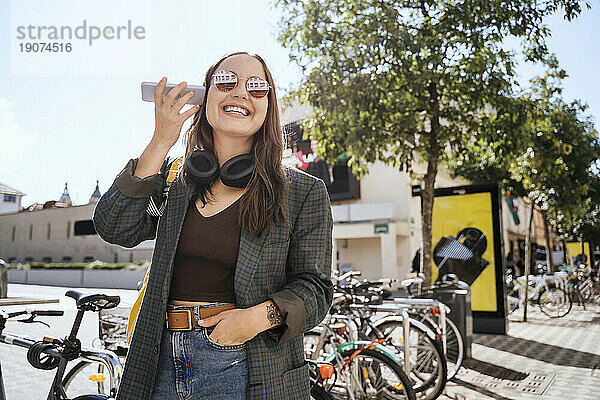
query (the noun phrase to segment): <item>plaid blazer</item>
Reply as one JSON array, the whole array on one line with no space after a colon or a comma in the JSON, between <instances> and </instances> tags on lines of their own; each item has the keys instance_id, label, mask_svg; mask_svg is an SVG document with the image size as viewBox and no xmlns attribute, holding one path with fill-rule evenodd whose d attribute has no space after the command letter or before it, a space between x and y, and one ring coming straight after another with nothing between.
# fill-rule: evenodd
<instances>
[{"instance_id":1,"label":"plaid blazer","mask_svg":"<svg viewBox=\"0 0 600 400\"><path fill-rule=\"evenodd\" d=\"M234 279L234 289L238 308L247 308L272 299L281 310L285 323L260 333L246 343L249 369L247 399L258 400L309 399L309 374L303 347L303 334L321 322L330 308L333 297L331 274L332 229L333 225L329 196L323 181L295 168L284 167L288 183L286 207L292 229L277 224L268 232L255 236L242 228ZM145 240L156 239L149 278L130 346L116 400L139 400L149 398L153 389L159 354L161 336L169 294L173 263L179 236L188 206L196 185L185 185L175 180L171 186L162 218L147 212L151 196L158 205L163 195L168 159L157 174L143 178L133 176L138 159L131 159L96 205L92 218L98 234L107 242L130 248Z\"/></svg>"}]
</instances>

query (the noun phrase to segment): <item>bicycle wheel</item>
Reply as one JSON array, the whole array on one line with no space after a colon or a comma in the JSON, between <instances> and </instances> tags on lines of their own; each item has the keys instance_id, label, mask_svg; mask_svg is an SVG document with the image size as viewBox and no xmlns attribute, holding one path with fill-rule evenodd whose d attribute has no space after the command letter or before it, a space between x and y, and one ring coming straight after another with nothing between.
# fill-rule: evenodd
<instances>
[{"instance_id":1,"label":"bicycle wheel","mask_svg":"<svg viewBox=\"0 0 600 400\"><path fill-rule=\"evenodd\" d=\"M546 315L553 318L563 317L569 313L572 307L572 301L571 296L562 289L555 286L551 286L547 288L545 287L541 289L538 299L538 305L541 311Z\"/></svg>"},{"instance_id":2,"label":"bicycle wheel","mask_svg":"<svg viewBox=\"0 0 600 400\"><path fill-rule=\"evenodd\" d=\"M102 364L81 360L75 366L66 373L62 383L68 398L72 398L86 394L94 393L110 395L110 384L108 374L104 374L106 368ZM106 378L103 380L96 374L103 374Z\"/></svg>"},{"instance_id":3,"label":"bicycle wheel","mask_svg":"<svg viewBox=\"0 0 600 400\"><path fill-rule=\"evenodd\" d=\"M413 383L412 388L418 395L418 399L429 400L438 398L443 391L447 381L447 373L448 369L442 347L440 342L432 339L427 332L410 323L409 339L410 341L410 358L411 368L409 377ZM382 332L383 336L379 338L379 334L375 329L371 331L370 336L372 340L383 338L387 339L389 344L387 347L395 353L398 359L404 360L404 339L402 321L391 320L382 323L376 327Z\"/></svg>"},{"instance_id":4,"label":"bicycle wheel","mask_svg":"<svg viewBox=\"0 0 600 400\"><path fill-rule=\"evenodd\" d=\"M371 399L384 400L416 400L415 394L411 387L411 381L402 369L400 365L388 356L374 349L364 349L353 357L355 350L349 349L340 353L332 363L337 371L335 380L331 379L324 381L323 386L335 399L346 400L350 399L361 400Z\"/></svg>"},{"instance_id":5,"label":"bicycle wheel","mask_svg":"<svg viewBox=\"0 0 600 400\"><path fill-rule=\"evenodd\" d=\"M310 393L311 399L316 400L334 400L334 397L325 389L319 385L317 384L313 384L311 388Z\"/></svg>"},{"instance_id":6,"label":"bicycle wheel","mask_svg":"<svg viewBox=\"0 0 600 400\"><path fill-rule=\"evenodd\" d=\"M455 324L448 317L446 320L446 359L448 368L447 381L453 378L461 367L464 357L464 348L462 335Z\"/></svg>"},{"instance_id":7,"label":"bicycle wheel","mask_svg":"<svg viewBox=\"0 0 600 400\"><path fill-rule=\"evenodd\" d=\"M461 367L464 356L464 348L462 336L454 322L447 317L446 320L446 352L444 353L447 365L447 381L453 378ZM423 316L417 313L409 313L411 318L424 324L434 332L438 332L438 326L431 318L423 318Z\"/></svg>"}]
</instances>

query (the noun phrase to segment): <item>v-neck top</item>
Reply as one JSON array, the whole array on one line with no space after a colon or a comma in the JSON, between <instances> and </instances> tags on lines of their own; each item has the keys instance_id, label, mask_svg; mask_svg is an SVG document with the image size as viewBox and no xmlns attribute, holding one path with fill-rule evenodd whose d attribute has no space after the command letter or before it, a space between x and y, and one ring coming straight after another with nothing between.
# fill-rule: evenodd
<instances>
[{"instance_id":1,"label":"v-neck top","mask_svg":"<svg viewBox=\"0 0 600 400\"><path fill-rule=\"evenodd\" d=\"M239 199L216 214L206 217L200 213L194 201L190 201L180 235L175 257L169 297L171 299L189 301L227 302L236 303L234 288L234 274L237 261L240 235L241 228L238 221Z\"/></svg>"}]
</instances>

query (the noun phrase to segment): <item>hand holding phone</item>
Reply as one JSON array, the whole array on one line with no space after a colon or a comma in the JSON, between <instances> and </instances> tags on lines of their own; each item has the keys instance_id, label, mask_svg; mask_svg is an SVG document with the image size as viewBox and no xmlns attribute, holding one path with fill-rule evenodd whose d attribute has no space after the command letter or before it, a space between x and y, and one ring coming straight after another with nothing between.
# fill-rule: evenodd
<instances>
[{"instance_id":1,"label":"hand holding phone","mask_svg":"<svg viewBox=\"0 0 600 400\"><path fill-rule=\"evenodd\" d=\"M153 99L155 106L155 130L153 140L171 147L176 143L180 135L183 123L200 109L200 105L195 105L182 113L180 112L184 105L189 102L192 98L200 95L194 90L188 91L182 95L181 94L188 84L184 81L176 85L171 84L171 88L167 90L167 79L163 78L154 88ZM202 99L205 93L202 91ZM144 94L142 89L142 95Z\"/></svg>"}]
</instances>

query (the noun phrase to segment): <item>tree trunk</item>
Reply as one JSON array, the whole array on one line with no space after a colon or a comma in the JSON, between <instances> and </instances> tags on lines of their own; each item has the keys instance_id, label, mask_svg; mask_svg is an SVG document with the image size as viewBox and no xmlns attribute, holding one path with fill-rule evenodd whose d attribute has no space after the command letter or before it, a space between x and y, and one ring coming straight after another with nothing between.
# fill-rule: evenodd
<instances>
[{"instance_id":1,"label":"tree trunk","mask_svg":"<svg viewBox=\"0 0 600 400\"><path fill-rule=\"evenodd\" d=\"M422 192L422 196L423 200L422 204L423 208L422 235L423 247L422 258L422 271L425 275L424 280L425 285L429 285L433 283L432 279L433 257L432 230L432 217L434 198L434 185L437 172L437 166L438 158L431 155L428 161L428 166L427 173L424 178L424 188Z\"/></svg>"},{"instance_id":2,"label":"tree trunk","mask_svg":"<svg viewBox=\"0 0 600 400\"><path fill-rule=\"evenodd\" d=\"M523 322L527 322L528 295L529 276L531 268L531 244L530 246L531 238L531 232L533 219L534 215L535 203L531 200L531 209L525 243L525 276L524 299Z\"/></svg>"},{"instance_id":3,"label":"tree trunk","mask_svg":"<svg viewBox=\"0 0 600 400\"><path fill-rule=\"evenodd\" d=\"M437 175L440 149L438 141L440 127L439 116L439 104L437 96L436 85L432 83L428 87L431 101L432 115L430 120L431 124L431 129L429 137L429 144L430 150L427 168L427 171L424 177L424 187L422 193L422 240L423 244L422 261L422 271L425 275L424 280L424 285L429 285L433 283L432 277L433 259L432 230L432 216L434 200L434 188L435 180Z\"/></svg>"},{"instance_id":4,"label":"tree trunk","mask_svg":"<svg viewBox=\"0 0 600 400\"><path fill-rule=\"evenodd\" d=\"M547 211L542 211L543 220L544 224L545 235L546 255L547 266L549 274L553 274L554 270L553 257L552 258L553 247L550 238L550 234L549 223L547 217Z\"/></svg>"}]
</instances>

